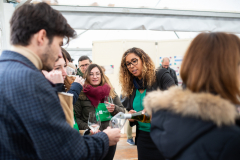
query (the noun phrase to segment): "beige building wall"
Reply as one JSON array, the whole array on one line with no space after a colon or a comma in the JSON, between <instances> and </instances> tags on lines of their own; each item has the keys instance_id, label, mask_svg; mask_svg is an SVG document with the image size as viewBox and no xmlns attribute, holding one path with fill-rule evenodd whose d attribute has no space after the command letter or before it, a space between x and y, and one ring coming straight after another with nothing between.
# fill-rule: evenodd
<instances>
[{"instance_id":1,"label":"beige building wall","mask_svg":"<svg viewBox=\"0 0 240 160\"><path fill-rule=\"evenodd\" d=\"M162 41L158 41L157 50L157 55L158 59L160 57L179 56L183 56L185 53L191 41L191 39L183 39L179 40L179 39L177 40L172 40Z\"/></svg>"}]
</instances>

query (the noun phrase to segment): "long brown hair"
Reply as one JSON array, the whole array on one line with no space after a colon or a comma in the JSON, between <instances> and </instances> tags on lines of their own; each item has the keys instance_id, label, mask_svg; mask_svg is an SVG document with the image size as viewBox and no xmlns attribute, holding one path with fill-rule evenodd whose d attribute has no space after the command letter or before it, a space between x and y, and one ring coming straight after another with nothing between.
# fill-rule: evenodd
<instances>
[{"instance_id":1,"label":"long brown hair","mask_svg":"<svg viewBox=\"0 0 240 160\"><path fill-rule=\"evenodd\" d=\"M63 48L61 46L62 55L64 60L67 66L66 55L67 51ZM68 52L68 54L69 54L69 53Z\"/></svg>"},{"instance_id":2,"label":"long brown hair","mask_svg":"<svg viewBox=\"0 0 240 160\"><path fill-rule=\"evenodd\" d=\"M156 79L155 70L155 66L152 60L149 56L149 55L145 53L142 49L133 47L129 49L124 53L122 57L120 69L119 80L122 90L122 96L128 97L129 96L132 94L134 86L133 84L133 80L134 76L130 73L126 66L126 56L131 53L133 53L139 57L142 61L143 67L142 73L143 81L147 83L143 85L150 86L152 86Z\"/></svg>"},{"instance_id":3,"label":"long brown hair","mask_svg":"<svg viewBox=\"0 0 240 160\"><path fill-rule=\"evenodd\" d=\"M191 43L189 47L184 56L180 73L182 79L187 88L193 92L207 92L211 93L218 94L223 98L229 100L233 103L240 104L238 97L240 97L239 71L240 57L240 40L236 35L218 32L213 33L202 33L197 36Z\"/></svg>"},{"instance_id":4,"label":"long brown hair","mask_svg":"<svg viewBox=\"0 0 240 160\"><path fill-rule=\"evenodd\" d=\"M99 65L95 64L90 64L85 72L84 77L85 79L86 77L86 80L84 86L88 85L92 85L90 83L90 74L92 69L96 67L99 69L101 76L101 83L98 85L102 86L106 83L111 87L109 95L110 96L113 98L117 97L116 96L114 89L108 78L104 73L102 70L102 69Z\"/></svg>"}]
</instances>

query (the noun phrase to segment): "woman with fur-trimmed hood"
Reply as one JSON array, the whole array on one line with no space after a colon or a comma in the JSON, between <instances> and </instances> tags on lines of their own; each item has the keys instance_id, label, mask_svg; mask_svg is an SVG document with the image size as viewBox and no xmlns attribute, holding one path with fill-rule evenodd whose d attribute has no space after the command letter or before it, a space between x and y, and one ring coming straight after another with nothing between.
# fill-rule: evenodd
<instances>
[{"instance_id":1,"label":"woman with fur-trimmed hood","mask_svg":"<svg viewBox=\"0 0 240 160\"><path fill-rule=\"evenodd\" d=\"M235 123L238 116L237 107L240 103L239 99L240 95L240 41L238 37L232 34L222 33L201 33L193 40L184 57L180 74L183 81L186 87L182 89L177 87L173 87L166 91L155 91L147 95L144 101L144 105L148 113L152 115L151 130L150 135L159 150L166 159L173 160L240 160L240 128Z\"/></svg>"}]
</instances>

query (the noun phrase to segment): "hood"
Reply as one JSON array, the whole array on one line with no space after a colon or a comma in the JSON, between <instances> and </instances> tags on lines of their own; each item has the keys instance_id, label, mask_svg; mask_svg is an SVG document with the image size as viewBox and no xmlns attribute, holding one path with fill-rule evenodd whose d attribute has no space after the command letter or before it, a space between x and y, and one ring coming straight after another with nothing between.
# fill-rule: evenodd
<instances>
[{"instance_id":1,"label":"hood","mask_svg":"<svg viewBox=\"0 0 240 160\"><path fill-rule=\"evenodd\" d=\"M166 91L154 91L150 93L145 97L144 102L144 106L148 114L152 115L151 130L151 137L156 145L163 155L167 158L172 158L178 155L182 150L190 145L200 137L208 132L214 128L223 126L228 125L233 125L237 116L236 108L233 104L217 95L215 95L208 93L194 93L186 89L184 90L178 87L172 87Z\"/></svg>"}]
</instances>

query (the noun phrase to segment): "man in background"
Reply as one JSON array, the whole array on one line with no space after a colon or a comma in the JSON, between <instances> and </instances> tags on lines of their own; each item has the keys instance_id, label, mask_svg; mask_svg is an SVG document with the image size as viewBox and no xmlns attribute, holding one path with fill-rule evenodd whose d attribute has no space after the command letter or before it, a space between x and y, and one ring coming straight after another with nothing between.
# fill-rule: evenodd
<instances>
[{"instance_id":1,"label":"man in background","mask_svg":"<svg viewBox=\"0 0 240 160\"><path fill-rule=\"evenodd\" d=\"M53 9L45 3L40 3L36 4L25 4L15 10L10 22L12 50L3 51L0 57L0 126L0 159L78 159L103 159L108 151L109 146L115 145L120 138L120 129L107 129L92 136L81 136L79 132L71 127L67 122L56 91L53 84L46 79L40 70L52 71L56 60L62 57L61 48L64 37L68 38L75 37L75 32L70 26L60 12Z\"/></svg>"},{"instance_id":2,"label":"man in background","mask_svg":"<svg viewBox=\"0 0 240 160\"><path fill-rule=\"evenodd\" d=\"M174 80L176 85L178 85L178 81L177 76L175 70L173 70L173 69L169 67L170 59L168 57L164 57L162 61L162 65L158 68L160 69L163 68L167 69L170 73L171 76Z\"/></svg>"},{"instance_id":3,"label":"man in background","mask_svg":"<svg viewBox=\"0 0 240 160\"><path fill-rule=\"evenodd\" d=\"M85 56L81 56L78 61L79 64L79 68L77 70L77 75L82 76L82 78L84 74L90 64L92 64L92 62L89 57L84 55Z\"/></svg>"}]
</instances>

